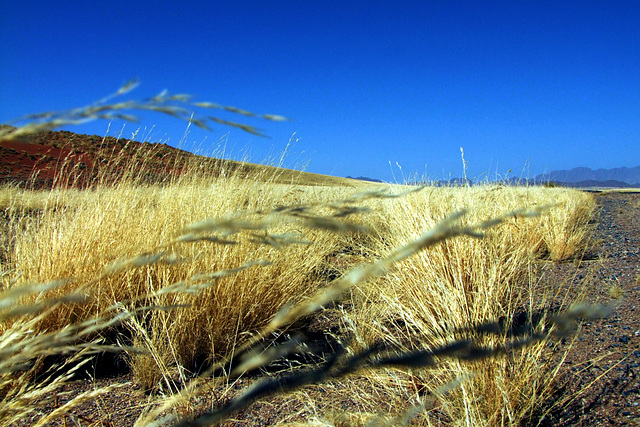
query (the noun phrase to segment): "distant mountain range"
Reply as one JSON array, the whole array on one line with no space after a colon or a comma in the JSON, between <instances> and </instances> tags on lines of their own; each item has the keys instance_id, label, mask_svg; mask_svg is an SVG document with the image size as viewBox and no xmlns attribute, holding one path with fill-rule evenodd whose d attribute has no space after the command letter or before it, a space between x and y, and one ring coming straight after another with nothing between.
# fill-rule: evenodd
<instances>
[{"instance_id":1,"label":"distant mountain range","mask_svg":"<svg viewBox=\"0 0 640 427\"><path fill-rule=\"evenodd\" d=\"M602 183L617 184L615 183L627 184L621 186L640 187L640 166L629 168L625 167L609 169L599 169L595 170L585 167L579 167L568 170L559 170L540 175L535 178L538 181L547 182L547 181L570 184L584 183L588 185L579 185L581 186L594 186L594 184L601 186L619 186L617 185L602 185Z\"/></svg>"},{"instance_id":2,"label":"distant mountain range","mask_svg":"<svg viewBox=\"0 0 640 427\"><path fill-rule=\"evenodd\" d=\"M627 188L631 187L640 188L640 166L629 168L625 167L609 169L600 169L594 170L587 167L579 167L568 170L559 170L539 175L532 179L510 178L504 183L510 185L523 184L528 184L533 185L537 184L554 183L568 187L583 188L596 187ZM460 178L453 178L449 180L432 182L435 185L449 185L458 186L468 184L473 184L471 181ZM358 178L346 177L348 178L376 182L382 182L379 180L366 177L356 177Z\"/></svg>"}]
</instances>

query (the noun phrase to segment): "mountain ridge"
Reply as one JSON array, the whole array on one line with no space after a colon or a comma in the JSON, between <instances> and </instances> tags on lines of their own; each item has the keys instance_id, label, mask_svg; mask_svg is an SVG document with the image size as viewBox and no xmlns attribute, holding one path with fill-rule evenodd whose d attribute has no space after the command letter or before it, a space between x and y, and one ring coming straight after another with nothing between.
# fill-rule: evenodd
<instances>
[{"instance_id":1,"label":"mountain ridge","mask_svg":"<svg viewBox=\"0 0 640 427\"><path fill-rule=\"evenodd\" d=\"M608 169L598 169L594 170L587 167L578 167L566 170L556 170L536 176L535 181L544 181L564 183L595 182L614 181L625 183L631 186L640 186L640 166L634 167L623 167Z\"/></svg>"}]
</instances>

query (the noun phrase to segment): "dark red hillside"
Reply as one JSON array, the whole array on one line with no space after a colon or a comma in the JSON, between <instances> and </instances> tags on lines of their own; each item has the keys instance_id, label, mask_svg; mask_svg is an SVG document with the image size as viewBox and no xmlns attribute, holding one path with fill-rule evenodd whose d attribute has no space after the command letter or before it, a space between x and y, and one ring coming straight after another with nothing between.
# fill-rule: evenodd
<instances>
[{"instance_id":1,"label":"dark red hillside","mask_svg":"<svg viewBox=\"0 0 640 427\"><path fill-rule=\"evenodd\" d=\"M13 183L23 187L38 189L57 187L78 187L85 188L95 185L111 185L126 175L132 182L145 184L166 182L191 170L210 176L219 176L223 170L225 175L289 184L319 186L344 186L359 188L372 184L356 180L249 163L205 157L159 143L144 143L111 137L81 135L66 131L49 131L14 140L0 140L0 184Z\"/></svg>"},{"instance_id":2,"label":"dark red hillside","mask_svg":"<svg viewBox=\"0 0 640 427\"><path fill-rule=\"evenodd\" d=\"M212 174L221 167L223 161L200 156L162 144L143 143L111 137L81 135L66 131L50 131L15 140L0 141L0 183L11 183L36 188L50 188L54 186L70 186L87 187L94 183L111 184L128 172L134 174L134 179L147 183L165 182L177 174L181 174L189 164L196 160L210 168ZM224 161L226 168L236 170L243 167L238 162Z\"/></svg>"}]
</instances>

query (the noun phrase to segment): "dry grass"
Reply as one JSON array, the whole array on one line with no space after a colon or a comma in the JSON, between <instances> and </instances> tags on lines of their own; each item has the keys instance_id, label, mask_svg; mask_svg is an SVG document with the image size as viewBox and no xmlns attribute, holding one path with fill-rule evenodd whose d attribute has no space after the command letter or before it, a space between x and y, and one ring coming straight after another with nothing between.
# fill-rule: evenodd
<instances>
[{"instance_id":1,"label":"dry grass","mask_svg":"<svg viewBox=\"0 0 640 427\"><path fill-rule=\"evenodd\" d=\"M278 171L262 168L253 176L186 174L160 185L146 185L137 179L134 168L115 185L96 185L90 189L32 192L9 188L0 190L0 201L6 214L0 300L0 422L10 424L37 413L36 402L48 401L93 352L125 351L137 382L167 396L159 407L141 416L138 425L210 423L223 419L236 410L279 390L296 390L291 399L305 399L305 391L320 381L338 393L349 393L359 404L356 413L324 413L311 398L304 402L319 422L331 425L404 424L411 420L425 426L444 422L454 425L515 425L527 420L551 389L557 366L552 365L547 339L572 333L577 319L606 315L606 307L571 306L563 315L544 311L546 302L533 299L541 259L558 261L580 257L587 244L594 207L591 196L569 189L491 186L450 188L378 186L357 195L350 187L283 184ZM331 303L341 312L344 352L331 355L320 365L281 376L267 377L224 406L192 418L175 409L205 390L212 374L234 377L305 349L304 342L292 341L269 346L270 339L304 316L312 315ZM40 418L42 425L94 395L81 395L67 406ZM39 364L49 355L65 355L61 367L42 368ZM389 408L372 407L375 392L388 396ZM367 379L371 387L348 381L354 372Z\"/></svg>"},{"instance_id":2,"label":"dry grass","mask_svg":"<svg viewBox=\"0 0 640 427\"><path fill-rule=\"evenodd\" d=\"M467 339L488 348L506 347L531 334L549 332L549 323L532 317L547 302L530 299L537 280L538 258L544 256L556 261L579 256L584 249L589 233L588 224L592 217L594 206L592 197L576 191L538 188L510 188L486 186L447 189L435 188L386 203L384 207L390 233L379 237L377 246L381 252L418 238L419 230L431 229L451 210L467 209L468 213L463 219L465 224L478 223L524 206L530 209L546 206L553 200L555 204L535 219L513 216L485 232L482 239L466 236L444 241L397 264L388 274L376 281L356 285L352 293L353 310L348 314L354 333L364 349L381 342L404 353L424 348L436 348ZM473 363L454 358L427 370L417 370L402 381L394 381L398 390L414 390L406 395L408 401L420 402L421 396L434 396L435 391L463 378L460 386L437 399L438 416L444 415L455 424L464 422L468 425L514 425L530 415L551 387L554 366L544 365L549 358L548 347L542 341L519 351ZM483 325L499 319L503 322L502 332L495 334L481 333L473 325ZM509 330L515 321L522 330L516 337ZM434 420L423 410L422 421L428 426Z\"/></svg>"},{"instance_id":3,"label":"dry grass","mask_svg":"<svg viewBox=\"0 0 640 427\"><path fill-rule=\"evenodd\" d=\"M535 258L560 253L570 258L583 248L591 199L578 192L558 189L487 187L425 188L392 199L377 191L353 198L347 189L336 187L306 187L232 178L207 180L200 177L183 179L167 186L122 185L85 191L51 192L34 219L23 224L23 236L15 241L3 287L8 292L15 288L12 277L24 283L56 283L49 289L38 289L21 304L34 304L34 312L42 301L60 301L34 319L26 317L29 331L55 331L88 319L94 330L80 334L86 339L97 339L114 326L127 324L127 334L120 328L115 331L143 352L130 352L130 362L137 381L146 387L174 394L207 365L230 357L233 352L335 299L353 304L343 317L354 339L348 347L355 356L377 344L405 354L421 349L445 348L445 358L435 366L410 372L391 370L376 374L386 385L392 377L391 393L418 405L421 396L460 383L430 404L451 421L466 420L475 425L514 424L529 415L550 385L552 367L544 366L546 345L532 341L530 347L476 362L463 361L472 348L451 349L446 346L469 339L486 349L507 348L515 338L506 332L484 335L478 327L499 319L513 319L520 310L532 327L518 339L529 339L531 334L549 331L528 317L545 302L526 300L527 288L535 284ZM329 285L327 269L341 269L347 274ZM582 233L571 246L556 236L560 233L570 234ZM327 369L313 380L342 376ZM17 323L4 322L4 333L15 333ZM469 213L445 220L447 213L464 210ZM422 411L423 421L429 424L429 411ZM406 189L397 186L388 195ZM550 209L550 199L559 206ZM364 262L364 267L348 270Z\"/></svg>"},{"instance_id":4,"label":"dry grass","mask_svg":"<svg viewBox=\"0 0 640 427\"><path fill-rule=\"evenodd\" d=\"M92 303L58 308L55 315L42 327L46 329L59 328L74 320L90 317L117 302L137 300L143 305L166 284L181 283L195 294L175 291L152 297L157 305L189 304L194 307L167 314L154 312L147 321L162 323L165 316L172 317L170 335L184 354L175 356L183 363L195 358L198 353L227 353L233 344L216 337L261 327L286 302L309 294L324 284L312 276L330 253L339 250L339 242L331 238L332 233L320 230L316 233L311 251L300 233L304 219L279 215L255 216L254 211L267 211L283 205L297 205L301 196L295 188L274 184L227 179L206 183L198 182L177 184L169 187L120 187L86 192L63 207L45 210L26 227L12 254L12 266L25 282L39 283L57 279L74 278L73 287L81 287L91 295ZM215 236L196 234L184 227L205 217L233 217L248 224L259 219L240 237L232 227ZM120 272L104 270L117 260L134 258L140 253L157 254L159 262L133 270L125 269ZM238 267L255 260L270 260L272 265L248 268L227 278L208 277L207 274ZM345 192L340 189L317 189L308 189L304 198L315 202ZM68 286L48 292L47 297L56 297L70 291ZM241 220L237 215L243 211L247 212ZM260 301L253 295L263 295ZM160 329L152 328L165 337ZM194 323L204 327L193 328Z\"/></svg>"},{"instance_id":5,"label":"dry grass","mask_svg":"<svg viewBox=\"0 0 640 427\"><path fill-rule=\"evenodd\" d=\"M29 115L15 120L11 124L22 124L17 127L8 127L0 130L0 140L16 139L26 135L72 125L81 124L97 120L123 120L136 123L138 119L134 112L141 111L154 112L171 116L188 122L203 129L211 130L211 125L216 124L233 127L255 135L264 136L259 129L254 126L210 116L211 111L224 111L245 117L255 117L271 121L286 121L290 119L279 115L269 114L258 114L232 106L228 106L206 101L195 101L193 96L188 94L172 94L165 90L153 97L143 100L121 100L139 85L138 80L131 80L122 86L114 93L90 105L65 111L54 111ZM120 98L120 102L114 102L115 98Z\"/></svg>"}]
</instances>

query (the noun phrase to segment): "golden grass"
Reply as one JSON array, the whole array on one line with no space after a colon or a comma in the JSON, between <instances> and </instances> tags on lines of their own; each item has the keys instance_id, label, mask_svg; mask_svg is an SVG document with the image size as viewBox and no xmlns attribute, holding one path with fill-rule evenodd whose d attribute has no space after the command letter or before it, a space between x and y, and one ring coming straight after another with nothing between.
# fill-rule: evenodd
<instances>
[{"instance_id":1,"label":"golden grass","mask_svg":"<svg viewBox=\"0 0 640 427\"><path fill-rule=\"evenodd\" d=\"M514 425L526 422L550 391L558 366L552 364L548 339L573 333L577 319L607 315L606 307L566 306L566 313L550 313L544 308L547 301L534 299L541 259L557 262L580 257L588 242L595 204L591 196L571 189L491 186L444 188L370 185L356 190L335 181L322 186L323 177L259 167L250 178L223 172L209 177L194 163L192 172L158 185L144 185L132 164L117 184L97 184L85 190L25 191L10 187L0 190L0 204L5 212L0 295L0 422L10 424L33 416L85 362L88 355L104 351L125 351L136 381L149 390L161 390L167 398L140 418L137 425L183 425L218 422L255 400L283 390L294 390L293 399L305 399L305 389L326 381L328 389L350 393L361 409L355 413L322 413L310 397L305 403L319 421L340 425L363 425L368 422L431 425L441 421L454 425ZM332 304L341 316L344 351L328 356L323 364L284 375L265 378L227 404L194 417L183 411L185 401L204 392L214 374L229 379L305 349L305 343L293 339L277 346L270 342L294 322ZM162 103L191 102L189 97L162 94L152 100L156 105L120 103L105 111L117 115L126 108L158 108L167 114L182 112ZM99 114L101 106L93 106L80 115L44 116L37 130ZM109 391L108 387L80 397L38 420L42 424L61 417L76 404ZM389 397L389 408L372 407L374 388ZM62 356L62 366L38 366L49 355ZM353 372L367 379L372 389L348 381ZM222 108L245 116L250 112L198 102L201 108Z\"/></svg>"},{"instance_id":2,"label":"golden grass","mask_svg":"<svg viewBox=\"0 0 640 427\"><path fill-rule=\"evenodd\" d=\"M349 314L354 332L366 347L382 342L403 352L436 347L461 340L470 339L489 347L510 345L514 338L505 331L494 336L479 334L472 328L500 318L508 324L519 315L530 324L530 333L544 331L544 323L538 325L531 315L547 301L531 300L537 279L537 258L545 256L557 261L581 255L589 234L588 224L593 215L594 203L591 197L578 191L532 187L485 187L433 188L385 204L384 208L390 232L379 239L377 246L381 252L415 239L420 230L431 228L451 210L467 209L464 223L472 224L524 206L532 208L548 205L552 200L555 206L534 219L513 217L486 231L482 239L466 236L445 241L396 264L392 271L377 281L357 285L352 293L353 311ZM462 377L460 387L439 398L439 406L455 424L463 421L469 425L516 424L532 413L544 393L550 390L552 368L542 363L548 356L544 342L508 355L470 363L457 359L444 361L438 367L414 372L410 382L419 384L410 400L416 400L419 394L430 393ZM431 424L426 412L422 412L424 423Z\"/></svg>"},{"instance_id":3,"label":"golden grass","mask_svg":"<svg viewBox=\"0 0 640 427\"><path fill-rule=\"evenodd\" d=\"M354 354L380 342L400 352L439 347L470 337L488 348L508 346L513 336L473 334L473 327L500 319L512 319L519 309L531 314L543 302L526 300L528 288L535 282L534 265L538 256L559 260L573 257L583 249L593 205L590 197L574 190L500 187L423 188L392 199L377 191L354 197L348 188L289 185L230 177L213 179L184 178L165 186L120 185L83 191L70 190L36 194L20 193L26 207L38 205L37 211L22 218L23 235L15 240L2 285L7 293L14 289L14 283L56 283L22 302L38 311L40 301L63 301L27 323L31 331L56 331L85 320L107 326L110 316L125 315L115 324L126 323L132 346L141 349L128 356L137 381L147 388L175 393L206 365L229 358L238 349L337 298L354 305L343 317L357 341L349 347ZM402 397L417 403L418 395L460 381L460 385L437 399L450 420L466 420L475 425L513 424L530 414L551 382L544 344L534 344L526 349L472 363L454 358L406 375L391 370L377 376L395 378L394 393L416 387L416 394ZM349 273L328 287L328 269ZM20 205L15 188L8 188L10 205L14 211ZM96 339L109 328L105 326L82 334L88 339ZM448 213L465 210L467 214L441 222ZM3 333L14 333L16 323L4 323ZM533 324L531 333L545 332L543 326ZM540 217L534 218L518 209L523 206ZM390 188L388 194L404 192L404 187ZM437 230L424 240L423 230ZM429 423L428 411L422 411L423 422ZM347 270L364 262L370 267ZM72 282L53 282L73 278Z\"/></svg>"}]
</instances>

